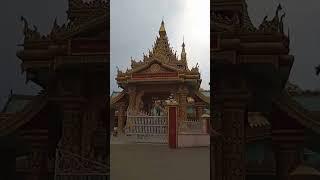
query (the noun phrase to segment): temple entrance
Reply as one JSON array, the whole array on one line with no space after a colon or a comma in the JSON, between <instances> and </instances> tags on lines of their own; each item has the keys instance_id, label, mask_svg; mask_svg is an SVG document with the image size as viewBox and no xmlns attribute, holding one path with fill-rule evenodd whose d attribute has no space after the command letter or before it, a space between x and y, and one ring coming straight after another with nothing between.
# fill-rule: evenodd
<instances>
[{"instance_id":1,"label":"temple entrance","mask_svg":"<svg viewBox=\"0 0 320 180\"><path fill-rule=\"evenodd\" d=\"M166 105L165 107L166 101L170 96L170 93L145 93L141 98L141 103L138 110L136 114L130 114L130 111L127 111L127 117L125 127L125 133L128 138L132 141L140 143L168 143L168 123Z\"/></svg>"},{"instance_id":2,"label":"temple entrance","mask_svg":"<svg viewBox=\"0 0 320 180\"><path fill-rule=\"evenodd\" d=\"M188 59L185 50L185 44L183 41L181 55L179 58L170 46L163 21L162 21L156 41L152 49L149 53L144 55L142 60L138 61L131 58L131 67L124 71L118 70L116 80L121 92L113 92L111 96L111 105L117 113L115 118L118 122L111 139L111 179L172 179L173 175L178 179L209 179L209 146L209 136L202 126L202 116L206 113L205 109L209 109L210 103L208 95L200 87L202 81L198 65L190 68L188 65Z\"/></svg>"},{"instance_id":3,"label":"temple entrance","mask_svg":"<svg viewBox=\"0 0 320 180\"><path fill-rule=\"evenodd\" d=\"M172 148L195 147L208 147L209 143L209 135L207 129L207 124L208 118L203 118L211 114L205 110L209 110L210 100L207 93L199 87L202 82L198 64L191 68L188 67L185 49L185 42L182 43L182 50L180 59L173 51L169 44L163 20L159 30L159 36L156 40L155 45L148 55L145 55L141 61L131 60L131 69L128 69L124 72L118 69L116 80L119 87L123 89L121 92L114 92L111 98L111 106L114 107L117 125L114 129L113 136L110 143L115 144L136 143L167 144Z\"/></svg>"}]
</instances>

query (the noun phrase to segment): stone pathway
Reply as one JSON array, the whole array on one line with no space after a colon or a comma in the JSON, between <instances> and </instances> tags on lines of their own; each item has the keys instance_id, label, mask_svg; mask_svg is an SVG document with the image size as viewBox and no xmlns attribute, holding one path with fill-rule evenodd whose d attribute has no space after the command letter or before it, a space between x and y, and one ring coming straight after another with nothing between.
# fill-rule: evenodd
<instances>
[{"instance_id":1,"label":"stone pathway","mask_svg":"<svg viewBox=\"0 0 320 180\"><path fill-rule=\"evenodd\" d=\"M114 180L209 180L210 178L209 170L210 166L209 152L209 148L195 148L173 149L169 149L167 145L137 144L130 144L120 143L119 141L111 144L111 179Z\"/></svg>"},{"instance_id":2,"label":"stone pathway","mask_svg":"<svg viewBox=\"0 0 320 180\"><path fill-rule=\"evenodd\" d=\"M129 136L125 135L113 136L111 134L111 144L129 144L144 143L148 143L167 144L167 137L164 136L158 137L151 136L144 139L140 139L138 140L136 136Z\"/></svg>"}]
</instances>

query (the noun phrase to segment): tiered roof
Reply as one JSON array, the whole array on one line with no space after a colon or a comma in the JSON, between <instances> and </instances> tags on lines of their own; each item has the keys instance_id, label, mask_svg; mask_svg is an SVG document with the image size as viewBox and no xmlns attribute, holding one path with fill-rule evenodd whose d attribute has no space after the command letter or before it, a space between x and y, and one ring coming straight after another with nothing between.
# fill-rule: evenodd
<instances>
[{"instance_id":1,"label":"tiered roof","mask_svg":"<svg viewBox=\"0 0 320 180\"><path fill-rule=\"evenodd\" d=\"M180 59L170 46L165 28L164 22L162 20L159 32L159 37L158 35L151 51L150 49L148 55L144 55L143 60L141 61L137 61L131 58L131 69L127 69L126 72L123 72L118 69L117 79L118 83L128 82L131 78L133 73L138 73L150 74L159 73L174 72L178 74L178 79L193 79L198 80L197 84L201 84L199 69L198 65L190 69L188 68L187 61L187 56L185 50L185 43L182 44L182 50Z\"/></svg>"},{"instance_id":2,"label":"tiered roof","mask_svg":"<svg viewBox=\"0 0 320 180\"><path fill-rule=\"evenodd\" d=\"M211 22L213 25L214 31L224 31L235 32L235 31L248 33L246 32L275 33L280 33L284 34L283 24L284 16L285 18L285 13L280 14L282 10L282 6L279 4L277 8L276 12L273 18L269 19L268 16L265 16L261 24L257 27L254 26L249 16L247 6L246 0L231 0L227 2L226 1L216 0L214 5L215 11L214 17ZM226 13L229 11L235 11L236 8L239 13L233 15ZM221 6L224 6L224 12L220 10ZM233 6L234 9L225 9Z\"/></svg>"},{"instance_id":3,"label":"tiered roof","mask_svg":"<svg viewBox=\"0 0 320 180\"><path fill-rule=\"evenodd\" d=\"M132 72L138 69L144 65L146 65L152 61L156 60L173 68L179 71L190 71L187 65L187 61L185 49L185 44L183 41L182 47L183 47L180 60L177 54L173 52L173 50L170 46L170 45L165 28L164 21L162 21L161 24L159 31L159 36L156 37L156 40L151 51L150 49L148 55L144 55L143 60L138 62L136 60L132 59L131 60L131 67L130 71L128 68L127 72ZM198 72L198 69L194 68L193 71ZM117 75L121 75L121 71L119 71Z\"/></svg>"},{"instance_id":4,"label":"tiered roof","mask_svg":"<svg viewBox=\"0 0 320 180\"><path fill-rule=\"evenodd\" d=\"M91 23L98 18L106 21L107 14L107 8L110 8L110 0L95 0L87 2L80 0L68 0L69 8L67 12L68 14L68 20L65 24L59 25L58 24L56 19L54 22L50 33L45 35L39 33L37 26L33 25L33 28L30 28L30 25L25 17L20 17L24 24L24 28L23 32L25 37L24 43L38 41L48 41L57 39L61 39L65 38L68 34L72 34L72 33L81 31L84 28L86 28L86 24Z\"/></svg>"},{"instance_id":5,"label":"tiered roof","mask_svg":"<svg viewBox=\"0 0 320 180\"><path fill-rule=\"evenodd\" d=\"M68 21L60 26L56 19L51 30L48 34L40 34L36 26L31 27L25 17L20 17L24 24L24 30L23 28L24 37L23 48L17 52L17 56L22 60L22 70L27 72L27 81L31 80L42 87L46 87L48 84L48 74L49 69L54 71L59 68L67 66L71 64L77 65L90 64L101 64L101 69L106 69L102 67L107 65L110 48L108 43L109 39L109 16L110 0L92 0L88 2L84 2L83 0L69 0ZM82 44L86 44L86 46L80 45Z\"/></svg>"}]
</instances>

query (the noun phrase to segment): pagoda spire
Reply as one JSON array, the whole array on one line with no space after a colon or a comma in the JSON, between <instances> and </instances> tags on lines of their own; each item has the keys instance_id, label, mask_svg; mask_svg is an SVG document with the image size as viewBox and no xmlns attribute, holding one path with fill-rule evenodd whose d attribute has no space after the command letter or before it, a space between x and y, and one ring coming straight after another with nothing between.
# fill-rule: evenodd
<instances>
[{"instance_id":1,"label":"pagoda spire","mask_svg":"<svg viewBox=\"0 0 320 180\"><path fill-rule=\"evenodd\" d=\"M186 53L185 49L184 36L183 38L182 49L181 56L181 60L186 61Z\"/></svg>"},{"instance_id":2,"label":"pagoda spire","mask_svg":"<svg viewBox=\"0 0 320 180\"><path fill-rule=\"evenodd\" d=\"M159 31L159 35L161 36L166 35L165 24L164 25L164 20L162 20L161 25Z\"/></svg>"},{"instance_id":3,"label":"pagoda spire","mask_svg":"<svg viewBox=\"0 0 320 180\"><path fill-rule=\"evenodd\" d=\"M159 30L159 36L156 37L156 40L152 49L151 54L149 52L149 57L154 58L155 58L159 61L166 62L166 63L177 59L173 51L170 46L166 32L164 21L162 19L161 24Z\"/></svg>"}]
</instances>

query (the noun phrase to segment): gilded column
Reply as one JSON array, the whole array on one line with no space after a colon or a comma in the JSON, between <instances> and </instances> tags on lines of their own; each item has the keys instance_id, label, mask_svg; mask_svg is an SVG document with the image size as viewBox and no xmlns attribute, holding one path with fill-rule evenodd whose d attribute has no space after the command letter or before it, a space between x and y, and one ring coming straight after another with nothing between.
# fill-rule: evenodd
<instances>
[{"instance_id":1,"label":"gilded column","mask_svg":"<svg viewBox=\"0 0 320 180\"><path fill-rule=\"evenodd\" d=\"M187 101L188 89L185 87L180 87L178 91L179 103L179 116L178 123L180 126L181 122L188 120L187 119Z\"/></svg>"},{"instance_id":2,"label":"gilded column","mask_svg":"<svg viewBox=\"0 0 320 180\"><path fill-rule=\"evenodd\" d=\"M118 132L119 134L123 134L124 132L125 119L126 115L125 117L126 111L126 106L124 102L122 102L118 104Z\"/></svg>"},{"instance_id":3,"label":"gilded column","mask_svg":"<svg viewBox=\"0 0 320 180\"><path fill-rule=\"evenodd\" d=\"M204 111L204 107L206 107L202 104L196 104L196 116L198 120L199 120L204 112L202 111Z\"/></svg>"},{"instance_id":4,"label":"gilded column","mask_svg":"<svg viewBox=\"0 0 320 180\"><path fill-rule=\"evenodd\" d=\"M224 137L223 150L223 156L222 154L223 162L223 167L224 175L226 180L244 180L246 175L245 158L245 126L246 108L244 103L239 101L229 101L224 104L222 113L222 117L221 122L222 122L222 126L221 130Z\"/></svg>"},{"instance_id":5,"label":"gilded column","mask_svg":"<svg viewBox=\"0 0 320 180\"><path fill-rule=\"evenodd\" d=\"M83 112L82 121L81 136L82 134L81 141L81 156L88 158L93 158L93 156L96 152L95 151L94 145L95 137L95 133L98 127L98 119L100 115L99 112L101 106L98 102L98 98L90 98L90 100L86 105L85 111Z\"/></svg>"},{"instance_id":6,"label":"gilded column","mask_svg":"<svg viewBox=\"0 0 320 180\"><path fill-rule=\"evenodd\" d=\"M223 158L223 136L213 129L211 129L210 132L210 170L210 179L219 180L223 180Z\"/></svg>"},{"instance_id":7,"label":"gilded column","mask_svg":"<svg viewBox=\"0 0 320 180\"><path fill-rule=\"evenodd\" d=\"M70 98L70 101L68 101L64 100L62 106L63 115L62 130L62 135L61 139L59 143L59 148L76 154L80 154L81 146L81 129L82 117L81 108L82 106L81 99L78 98L74 99Z\"/></svg>"},{"instance_id":8,"label":"gilded column","mask_svg":"<svg viewBox=\"0 0 320 180\"><path fill-rule=\"evenodd\" d=\"M211 163L213 165L211 172L213 173L210 175L216 179L231 180L244 180L246 176L245 157L245 148L246 144L245 135L245 123L247 115L247 101L248 95L244 93L240 92L235 95L231 94L220 94L216 97L221 97L221 99L215 99L221 103L215 105L216 110L220 113L219 119L214 119L214 125L212 122L212 126L216 129L214 129L218 135L211 135L211 142L219 140L212 145L211 146L211 155L214 156Z\"/></svg>"}]
</instances>

